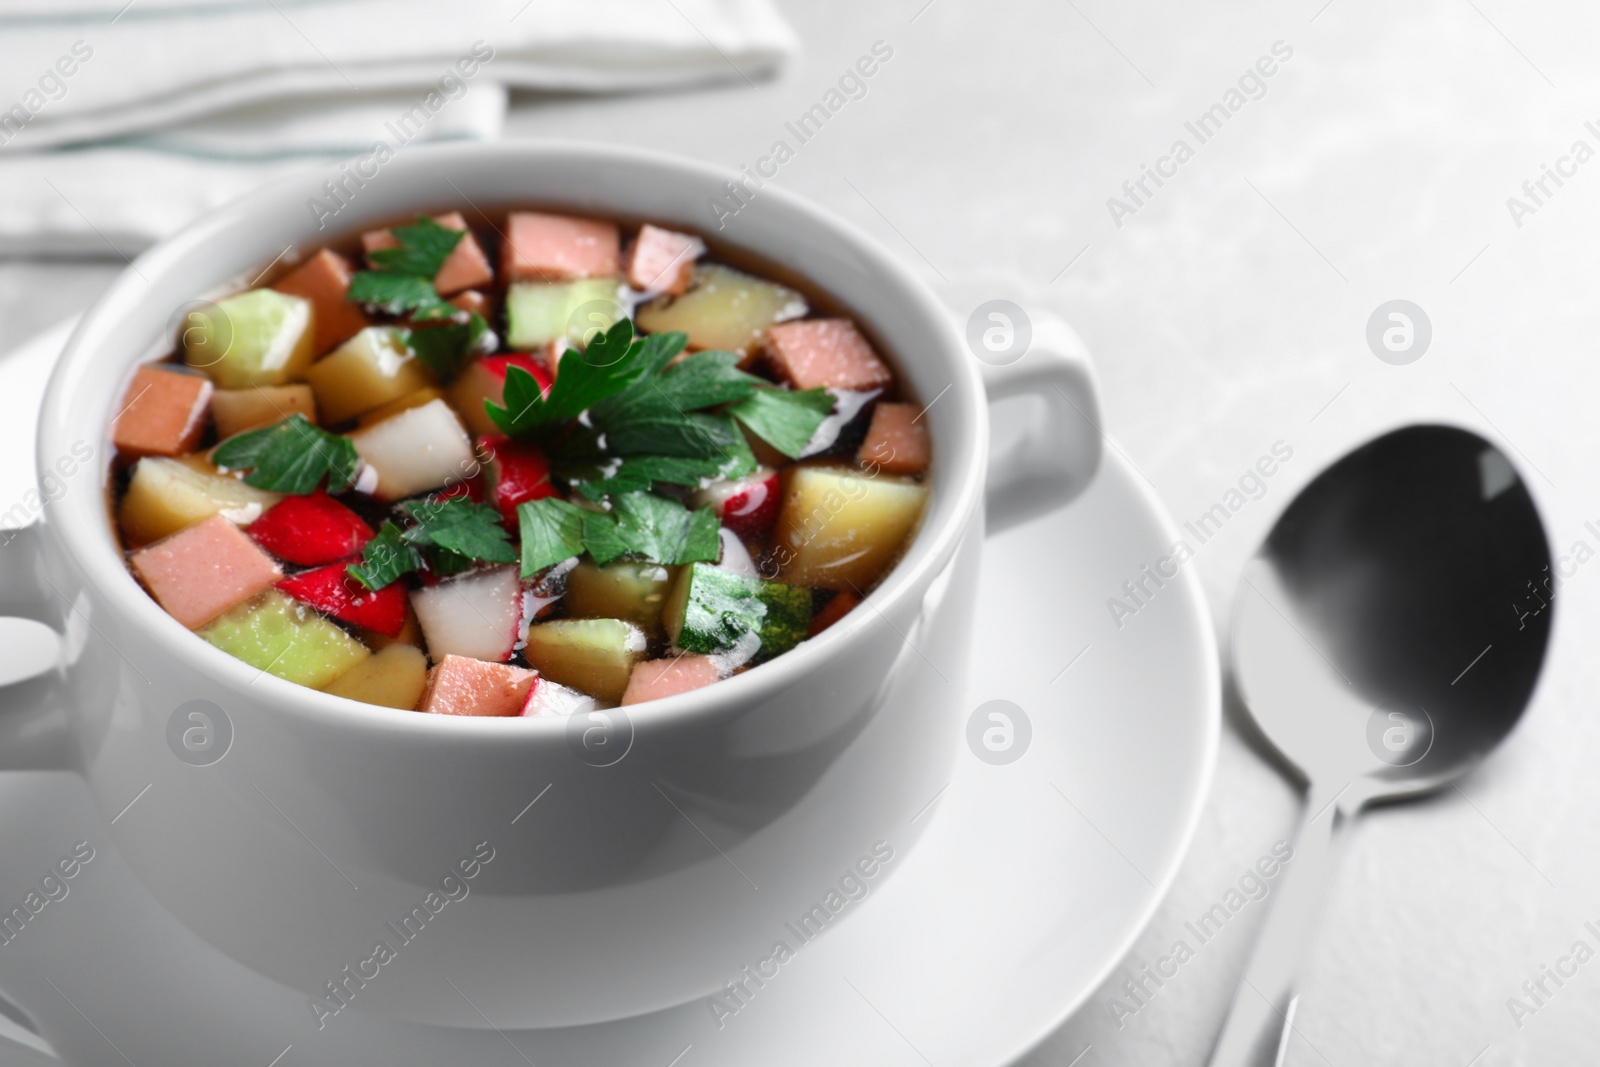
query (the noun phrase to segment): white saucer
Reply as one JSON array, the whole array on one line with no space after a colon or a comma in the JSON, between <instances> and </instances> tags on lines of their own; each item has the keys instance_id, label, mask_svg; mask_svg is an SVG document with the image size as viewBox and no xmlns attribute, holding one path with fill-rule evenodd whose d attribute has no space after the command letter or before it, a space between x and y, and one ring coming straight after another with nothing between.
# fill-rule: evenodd
<instances>
[{"instance_id":1,"label":"white saucer","mask_svg":"<svg viewBox=\"0 0 1600 1067\"><path fill-rule=\"evenodd\" d=\"M1185 572L1158 588L1140 572L1166 554L1177 536L1150 488L1110 447L1094 484L1069 509L994 538L986 548L970 708L1001 698L1021 707L1031 722L1031 744L1013 764L992 765L963 749L954 780L916 818L932 823L914 849L900 849L869 889L758 987L718 1012L702 1000L643 1017L558 1031L453 1030L397 1023L352 1007L318 1031L304 996L253 973L198 940L147 896L110 844L106 825L75 775L0 774L0 912L7 912L80 839L97 850L62 900L48 904L0 954L0 987L70 1064L233 1063L286 1067L310 1064L574 1064L697 1067L752 1064L1001 1065L1020 1057L1081 1005L1128 950L1171 882L1194 829L1213 767L1220 720L1217 657L1211 624L1197 581ZM0 501L16 500L31 485L32 409L68 323L1 359ZM1106 603L1132 578L1154 594L1118 627ZM1 1044L0 1062L23 1064L53 1060ZM439 993L471 996L468 973ZM801 941L781 927L773 937L797 948Z\"/></svg>"}]
</instances>

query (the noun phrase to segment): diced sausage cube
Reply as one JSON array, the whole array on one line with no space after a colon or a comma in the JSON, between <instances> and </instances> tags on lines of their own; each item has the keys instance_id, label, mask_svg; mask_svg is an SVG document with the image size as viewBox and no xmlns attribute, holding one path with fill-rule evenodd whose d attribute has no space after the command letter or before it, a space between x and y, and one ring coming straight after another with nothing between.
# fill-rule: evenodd
<instances>
[{"instance_id":1,"label":"diced sausage cube","mask_svg":"<svg viewBox=\"0 0 1600 1067\"><path fill-rule=\"evenodd\" d=\"M440 268L434 279L435 288L442 296L449 296L466 290L487 286L493 282L493 271L485 253L459 212L453 212L434 217L433 221L447 229L464 231L464 235ZM397 246L398 242L388 229L366 232L362 238L364 250L370 256L372 252Z\"/></svg>"},{"instance_id":2,"label":"diced sausage cube","mask_svg":"<svg viewBox=\"0 0 1600 1067\"><path fill-rule=\"evenodd\" d=\"M796 389L827 388L866 390L887 386L893 379L892 373L853 323L846 319L811 319L778 324L768 327L766 341L768 359Z\"/></svg>"},{"instance_id":3,"label":"diced sausage cube","mask_svg":"<svg viewBox=\"0 0 1600 1067\"><path fill-rule=\"evenodd\" d=\"M131 458L155 455L171 456L193 451L205 430L213 389L208 377L144 365L135 374L113 428L113 441L120 453Z\"/></svg>"},{"instance_id":4,"label":"diced sausage cube","mask_svg":"<svg viewBox=\"0 0 1600 1067\"><path fill-rule=\"evenodd\" d=\"M134 570L164 609L190 630L200 628L232 608L272 587L281 576L280 567L233 523L221 515L215 515L134 553L130 561Z\"/></svg>"},{"instance_id":5,"label":"diced sausage cube","mask_svg":"<svg viewBox=\"0 0 1600 1067\"><path fill-rule=\"evenodd\" d=\"M494 663L450 654L430 671L417 710L425 713L484 716L516 716L520 714L528 690L538 676L537 672L501 663Z\"/></svg>"},{"instance_id":6,"label":"diced sausage cube","mask_svg":"<svg viewBox=\"0 0 1600 1067\"><path fill-rule=\"evenodd\" d=\"M615 222L532 212L512 212L508 218L501 266L510 281L560 281L589 277L610 276L620 273L620 235Z\"/></svg>"},{"instance_id":7,"label":"diced sausage cube","mask_svg":"<svg viewBox=\"0 0 1600 1067\"><path fill-rule=\"evenodd\" d=\"M688 289L692 280L695 261L705 250L704 242L699 238L646 224L641 228L627 255L626 274L629 285L636 290L680 296Z\"/></svg>"},{"instance_id":8,"label":"diced sausage cube","mask_svg":"<svg viewBox=\"0 0 1600 1067\"><path fill-rule=\"evenodd\" d=\"M716 664L709 656L697 654L685 654L673 658L640 662L634 666L621 701L621 705L629 705L670 696L707 686L719 680L720 674Z\"/></svg>"},{"instance_id":9,"label":"diced sausage cube","mask_svg":"<svg viewBox=\"0 0 1600 1067\"><path fill-rule=\"evenodd\" d=\"M347 296L354 268L346 258L328 249L322 249L313 257L277 281L272 288L280 292L306 299L312 303L313 347L317 355L329 351L370 324L358 305L350 301Z\"/></svg>"},{"instance_id":10,"label":"diced sausage cube","mask_svg":"<svg viewBox=\"0 0 1600 1067\"><path fill-rule=\"evenodd\" d=\"M875 407L867 433L858 452L857 461L863 466L874 466L887 473L901 475L917 474L927 470L930 458L930 445L925 423L920 420L921 409L913 403L881 402Z\"/></svg>"}]
</instances>

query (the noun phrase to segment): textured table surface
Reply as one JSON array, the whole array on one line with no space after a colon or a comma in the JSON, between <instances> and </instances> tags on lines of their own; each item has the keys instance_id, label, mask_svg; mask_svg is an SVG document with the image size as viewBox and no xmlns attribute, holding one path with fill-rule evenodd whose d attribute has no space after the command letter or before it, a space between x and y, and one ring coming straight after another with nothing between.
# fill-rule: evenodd
<instances>
[{"instance_id":1,"label":"textured table surface","mask_svg":"<svg viewBox=\"0 0 1600 1067\"><path fill-rule=\"evenodd\" d=\"M510 135L574 136L655 146L737 168L757 160L879 40L894 54L773 179L856 221L938 285L980 282L1032 309L1064 313L1082 333L1099 364L1107 429L1183 522L1226 500L1248 469L1281 442L1293 456L1256 488L1194 560L1223 633L1237 572L1281 507L1322 465L1376 432L1410 421L1448 421L1478 428L1521 462L1564 563L1556 634L1543 684L1521 727L1486 765L1435 799L1373 813L1356 827L1329 899L1325 931L1307 971L1290 1064L1536 1064L1589 1062L1600 1014L1600 963L1585 963L1533 1011L1514 1016L1507 1001L1582 940L1600 950L1583 923L1600 919L1600 775L1596 704L1600 537L1596 417L1600 378L1591 328L1600 246L1600 73L1593 63L1600 13L1572 2L1514 6L1506 0L1421 0L1402 9L1372 0L1231 4L910 0L865 4L831 1L785 6L805 41L804 58L777 83L640 100L519 99ZM1039 1064L1202 1064L1265 907L1251 902L1133 1014L1109 1009L1119 986L1187 934L1183 924L1225 898L1253 863L1291 832L1299 797L1228 726L1198 838L1166 905L1110 985L1033 1057ZM92 300L122 263L0 263L0 346L7 347ZM1366 343L1367 321L1380 303L1413 300L1431 320L1432 345L1409 366L1381 362ZM1217 103L1227 120L1189 129ZM1137 186L1146 165L1170 176ZM1565 175L1533 189L1547 166Z\"/></svg>"}]
</instances>

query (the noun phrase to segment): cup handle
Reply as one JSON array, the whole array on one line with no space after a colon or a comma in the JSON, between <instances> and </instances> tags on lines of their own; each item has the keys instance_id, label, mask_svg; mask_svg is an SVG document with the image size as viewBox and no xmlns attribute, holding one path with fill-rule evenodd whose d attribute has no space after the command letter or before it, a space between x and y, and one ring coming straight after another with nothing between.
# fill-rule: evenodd
<instances>
[{"instance_id":1,"label":"cup handle","mask_svg":"<svg viewBox=\"0 0 1600 1067\"><path fill-rule=\"evenodd\" d=\"M990 454L986 491L987 533L992 535L1066 505L1091 483L1100 463L1103 439L1093 373L1082 341L1065 322L1053 316L1040 316L1032 322L1032 342L1022 358L1007 365L981 364L981 370L990 406L1015 398L1034 397L1043 402L1044 413L1035 412L1022 438L1003 450Z\"/></svg>"},{"instance_id":2,"label":"cup handle","mask_svg":"<svg viewBox=\"0 0 1600 1067\"><path fill-rule=\"evenodd\" d=\"M59 770L71 768L70 740L62 707L62 688L59 670L48 670L0 689L0 770ZM0 617L25 618L42 624L61 634L64 622L60 598L45 582L40 544L43 527L37 522L24 528L0 530Z\"/></svg>"}]
</instances>

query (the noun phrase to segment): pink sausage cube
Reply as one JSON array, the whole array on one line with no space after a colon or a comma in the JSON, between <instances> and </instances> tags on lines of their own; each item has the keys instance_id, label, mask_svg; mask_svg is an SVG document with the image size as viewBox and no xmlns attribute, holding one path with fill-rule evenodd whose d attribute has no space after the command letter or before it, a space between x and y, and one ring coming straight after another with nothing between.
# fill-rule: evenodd
<instances>
[{"instance_id":1,"label":"pink sausage cube","mask_svg":"<svg viewBox=\"0 0 1600 1067\"><path fill-rule=\"evenodd\" d=\"M617 225L608 221L533 212L513 212L508 217L502 260L503 269L511 281L559 281L585 277L608 276L620 273L620 237Z\"/></svg>"},{"instance_id":2,"label":"pink sausage cube","mask_svg":"<svg viewBox=\"0 0 1600 1067\"><path fill-rule=\"evenodd\" d=\"M700 238L645 224L640 230L628 252L626 270L628 284L636 290L677 295L684 293L691 283L695 261L706 249Z\"/></svg>"},{"instance_id":3,"label":"pink sausage cube","mask_svg":"<svg viewBox=\"0 0 1600 1067\"><path fill-rule=\"evenodd\" d=\"M897 475L919 474L928 468L930 457L930 445L925 423L920 419L921 409L913 403L880 402L874 410L867 434L858 452L858 462L864 466L875 465L884 472Z\"/></svg>"},{"instance_id":4,"label":"pink sausage cube","mask_svg":"<svg viewBox=\"0 0 1600 1067\"><path fill-rule=\"evenodd\" d=\"M539 676L537 672L501 663L493 663L450 653L431 670L417 708L424 713L483 716L516 716L520 714L527 692Z\"/></svg>"},{"instance_id":5,"label":"pink sausage cube","mask_svg":"<svg viewBox=\"0 0 1600 1067\"><path fill-rule=\"evenodd\" d=\"M347 295L354 268L346 258L328 249L322 249L317 254L273 284L274 290L309 300L313 306L314 351L319 355L329 351L367 326L369 322L359 306L349 300Z\"/></svg>"},{"instance_id":6,"label":"pink sausage cube","mask_svg":"<svg viewBox=\"0 0 1600 1067\"><path fill-rule=\"evenodd\" d=\"M675 658L640 662L634 666L621 702L623 706L680 694L709 685L719 680L720 674L714 661L708 656L697 654L685 654Z\"/></svg>"},{"instance_id":7,"label":"pink sausage cube","mask_svg":"<svg viewBox=\"0 0 1600 1067\"><path fill-rule=\"evenodd\" d=\"M449 296L466 290L488 286L493 280L493 272L485 253L458 211L435 217L433 221L446 228L465 232L434 278L435 289L443 296ZM388 229L366 232L362 238L364 250L369 254L382 249L395 247L399 244Z\"/></svg>"},{"instance_id":8,"label":"pink sausage cube","mask_svg":"<svg viewBox=\"0 0 1600 1067\"><path fill-rule=\"evenodd\" d=\"M153 455L173 456L195 450L206 427L213 387L207 377L147 365L139 368L126 394L113 428L113 443L123 456L134 458Z\"/></svg>"},{"instance_id":9,"label":"pink sausage cube","mask_svg":"<svg viewBox=\"0 0 1600 1067\"><path fill-rule=\"evenodd\" d=\"M134 553L130 561L134 570L164 609L186 627L197 629L241 603L272 587L282 575L278 565L236 526L221 515L215 515Z\"/></svg>"},{"instance_id":10,"label":"pink sausage cube","mask_svg":"<svg viewBox=\"0 0 1600 1067\"><path fill-rule=\"evenodd\" d=\"M766 351L771 364L797 389L832 388L867 390L887 386L893 379L891 371L879 358L852 321L845 319L814 319L781 323L767 328Z\"/></svg>"}]
</instances>

